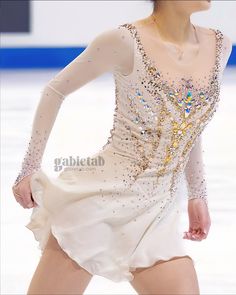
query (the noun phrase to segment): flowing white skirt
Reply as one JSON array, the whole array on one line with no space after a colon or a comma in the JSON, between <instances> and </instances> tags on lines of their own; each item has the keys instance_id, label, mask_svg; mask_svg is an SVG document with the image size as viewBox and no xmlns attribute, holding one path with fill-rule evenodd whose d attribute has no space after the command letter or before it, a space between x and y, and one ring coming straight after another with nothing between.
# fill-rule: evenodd
<instances>
[{"instance_id":1,"label":"flowing white skirt","mask_svg":"<svg viewBox=\"0 0 236 295\"><path fill-rule=\"evenodd\" d=\"M189 255L184 244L183 234L180 230L181 207L180 194L177 188L175 197L169 206L165 206L169 201L170 194L168 189L171 176L160 177L157 184L155 178L147 175L140 177L129 188L124 180L128 178L128 170L122 157L113 157L112 153L104 152L105 163L104 167L96 167L92 169L64 169L57 178L50 177L41 169L32 175L30 183L32 195L38 206L33 208L30 220L26 227L32 231L35 238L39 243L39 249L43 251L49 237L50 231L54 235L62 249L75 261L82 267L92 274L102 276L115 282L126 281L131 281L134 276L130 271L134 271L137 267L150 267L159 260L168 260L173 257Z\"/></svg>"}]
</instances>

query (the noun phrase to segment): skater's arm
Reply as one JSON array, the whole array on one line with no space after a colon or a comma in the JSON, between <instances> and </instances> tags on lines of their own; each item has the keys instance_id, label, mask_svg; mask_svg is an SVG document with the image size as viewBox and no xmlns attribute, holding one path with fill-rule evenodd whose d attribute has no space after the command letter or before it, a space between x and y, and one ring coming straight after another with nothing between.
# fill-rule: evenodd
<instances>
[{"instance_id":1,"label":"skater's arm","mask_svg":"<svg viewBox=\"0 0 236 295\"><path fill-rule=\"evenodd\" d=\"M207 191L206 181L204 167L203 159L202 140L202 134L197 139L190 153L189 158L187 164L185 168L185 173L187 181L188 195L188 213L189 225L188 230L184 232L183 238L195 241L199 241L206 238L208 234L211 224L211 220L208 208ZM202 201L198 200L204 200Z\"/></svg>"},{"instance_id":2,"label":"skater's arm","mask_svg":"<svg viewBox=\"0 0 236 295\"><path fill-rule=\"evenodd\" d=\"M201 134L197 140L191 151L190 150L190 155L187 163L185 169L185 174L187 182L188 196L188 200L192 199L199 198L203 199L206 203L208 203L207 198L207 190L205 174L205 169L203 159L202 138Z\"/></svg>"},{"instance_id":3,"label":"skater's arm","mask_svg":"<svg viewBox=\"0 0 236 295\"><path fill-rule=\"evenodd\" d=\"M40 169L43 155L50 133L62 103L65 97L102 74L108 72L119 71L124 74L129 73L132 69L132 41L130 36L123 30L119 28L116 28L106 31L96 36L83 52L58 73L46 84L41 93L40 99L34 116L30 138L23 162L21 170L16 179L14 185L18 184L22 179Z\"/></svg>"}]
</instances>

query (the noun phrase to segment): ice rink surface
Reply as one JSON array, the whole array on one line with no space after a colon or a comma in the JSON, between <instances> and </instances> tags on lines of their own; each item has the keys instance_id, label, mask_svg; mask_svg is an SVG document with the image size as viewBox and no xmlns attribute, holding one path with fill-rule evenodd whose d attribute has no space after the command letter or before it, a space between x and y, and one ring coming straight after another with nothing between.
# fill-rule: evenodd
<instances>
[{"instance_id":1,"label":"ice rink surface","mask_svg":"<svg viewBox=\"0 0 236 295\"><path fill-rule=\"evenodd\" d=\"M14 181L20 169L30 134L35 109L40 98L40 92L48 80L52 78L58 71L33 70L26 71L2 71L1 80L1 146L2 150L1 203L1 294L25 294L32 276L40 257L40 252L32 233L24 226L29 220L32 209L25 209L16 202L11 190ZM201 294L236 294L236 235L236 93L236 68L230 67L225 70L221 91L221 99L218 110L204 131L203 139L205 168L208 183L209 203L212 225L207 239L200 242L186 241L186 245L191 249L199 279ZM115 104L114 82L111 74L105 74L66 97L62 105L50 136L43 159L43 168L49 175L56 176L58 172L54 171L53 159L57 157L79 156L81 159L94 153L106 143L109 132L112 127ZM84 294L137 294L128 282L114 283L102 277L94 276ZM186 211L182 219L183 231L189 229ZM183 200L184 209L188 203Z\"/></svg>"}]
</instances>

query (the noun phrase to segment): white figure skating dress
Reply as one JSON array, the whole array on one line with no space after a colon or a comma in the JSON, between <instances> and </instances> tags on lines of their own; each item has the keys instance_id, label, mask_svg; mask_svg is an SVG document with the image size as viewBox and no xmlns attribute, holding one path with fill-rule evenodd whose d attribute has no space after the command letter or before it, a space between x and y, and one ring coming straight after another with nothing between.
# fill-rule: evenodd
<instances>
[{"instance_id":1,"label":"white figure skating dress","mask_svg":"<svg viewBox=\"0 0 236 295\"><path fill-rule=\"evenodd\" d=\"M215 112L219 101L221 79L232 48L232 41L219 30L195 27L202 43L204 34L208 34L208 46L202 45L195 59L184 65L179 64L162 48L163 44L159 40L155 45L142 31L142 27L131 23L126 23L98 35L84 51L47 83L43 90L34 119L31 137L21 170L15 182L17 184L26 176L32 174L30 183L32 195L38 206L33 208L31 219L26 226L33 232L41 250L45 247L50 231L54 234L63 250L80 265L92 274L105 277L116 282L134 279L130 271L138 267L149 267L157 261L187 254L183 242L183 234L179 229L181 210L180 204L179 181L182 175L186 176L189 199L200 198L207 203L207 194L202 157L201 134ZM103 165L86 166L73 168L67 167L55 178L49 177L41 168L42 156L51 130L60 107L65 97L105 72L113 73L116 87L115 91L116 101L113 126L106 144L94 155L89 156L105 161Z\"/></svg>"}]
</instances>

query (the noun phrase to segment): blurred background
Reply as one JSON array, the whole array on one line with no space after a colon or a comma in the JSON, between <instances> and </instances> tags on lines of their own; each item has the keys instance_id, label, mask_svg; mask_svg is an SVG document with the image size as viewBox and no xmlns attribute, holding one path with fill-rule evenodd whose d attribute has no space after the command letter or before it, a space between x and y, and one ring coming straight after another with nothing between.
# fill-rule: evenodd
<instances>
[{"instance_id":1,"label":"blurred background","mask_svg":"<svg viewBox=\"0 0 236 295\"><path fill-rule=\"evenodd\" d=\"M32 209L25 210L15 201L11 188L20 170L22 161L28 144L34 113L40 97L40 93L46 82L84 50L89 42L98 34L121 24L148 16L152 11L152 4L148 1L1 1L1 15L0 19L1 29L1 65L1 166L2 170L1 183L1 294L25 294L40 257L40 252L31 232L24 226L29 220ZM218 111L204 133L204 158L208 187L212 224L208 238L200 243L186 241L186 246L193 255L201 289L201 294L236 294L235 270L236 260L235 254L236 244L235 232L236 200L236 115L236 1L212 1L210 10L192 14L192 22L202 26L217 28L230 37L234 44L224 75L221 91L221 100ZM66 98L56 120L45 151L42 165L48 174L55 175L52 159L58 156L78 155L84 157L93 154L106 143L113 121L113 114L115 106L115 85L111 74L106 73L83 87ZM128 282L113 283L99 276L94 276L84 294L137 294ZM188 219L186 211L182 221L183 231L188 229ZM183 208L188 203L184 199Z\"/></svg>"}]
</instances>

